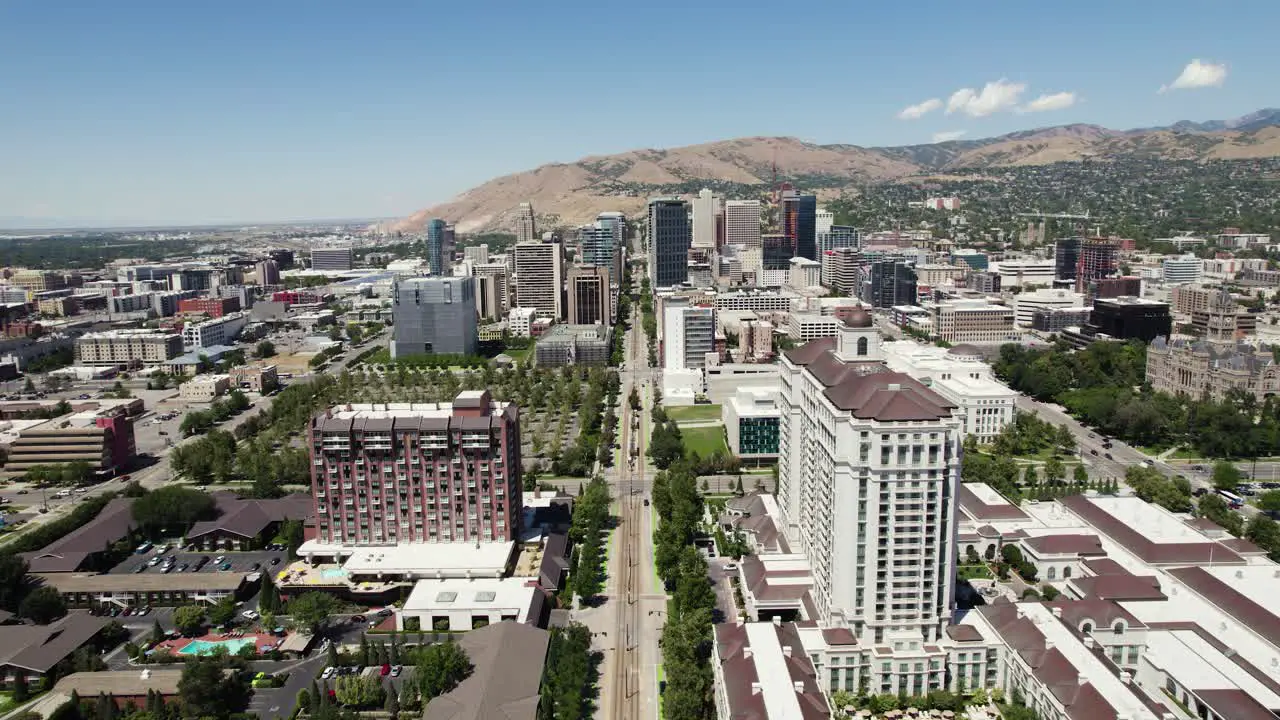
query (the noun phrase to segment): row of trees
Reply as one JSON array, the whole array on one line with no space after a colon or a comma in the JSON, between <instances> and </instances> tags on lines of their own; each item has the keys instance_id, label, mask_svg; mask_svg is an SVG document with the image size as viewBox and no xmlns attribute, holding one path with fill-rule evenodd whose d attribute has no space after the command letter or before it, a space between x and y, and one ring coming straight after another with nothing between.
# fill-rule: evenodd
<instances>
[{"instance_id":1,"label":"row of trees","mask_svg":"<svg viewBox=\"0 0 1280 720\"><path fill-rule=\"evenodd\" d=\"M672 595L661 641L667 683L662 699L664 715L668 720L695 720L713 715L712 692L713 679L710 667L711 635L715 597L708 578L706 562L694 544L703 514L702 498L696 487L696 476L683 463L677 463L654 477L653 504L661 521L655 531L655 561L657 572Z\"/></svg>"},{"instance_id":2,"label":"row of trees","mask_svg":"<svg viewBox=\"0 0 1280 720\"><path fill-rule=\"evenodd\" d=\"M602 477L597 476L584 486L574 505L569 535L575 547L568 587L581 603L589 603L602 591L604 580L604 538L610 518L609 506L612 501L607 484Z\"/></svg>"},{"instance_id":3,"label":"row of trees","mask_svg":"<svg viewBox=\"0 0 1280 720\"><path fill-rule=\"evenodd\" d=\"M197 485L207 485L213 483L246 482L252 485L250 494L263 498L278 497L283 493L282 486L289 484L304 484L309 481L310 471L309 459L305 450L293 446L275 447L261 437L239 444L232 433L215 430L202 437L173 448L170 453L170 467L176 475L187 478Z\"/></svg>"},{"instance_id":4,"label":"row of trees","mask_svg":"<svg viewBox=\"0 0 1280 720\"><path fill-rule=\"evenodd\" d=\"M575 443L561 453L552 457L552 473L561 476L588 476L597 462L604 467L612 465L617 420L614 408L620 387L620 382L616 371L593 367L588 374L586 393L578 409L582 425Z\"/></svg>"},{"instance_id":5,"label":"row of trees","mask_svg":"<svg viewBox=\"0 0 1280 720\"><path fill-rule=\"evenodd\" d=\"M211 402L208 409L187 412L179 427L180 432L186 437L205 433L217 425L243 412L249 408L250 403L246 395L239 390L231 390L225 399L216 399Z\"/></svg>"},{"instance_id":6,"label":"row of trees","mask_svg":"<svg viewBox=\"0 0 1280 720\"><path fill-rule=\"evenodd\" d=\"M586 627L578 623L572 623L564 627L551 628L546 665L546 671L540 691L540 717L557 720L584 720L593 717L595 708L595 688L599 673L600 653L591 651L591 633Z\"/></svg>"},{"instance_id":7,"label":"row of trees","mask_svg":"<svg viewBox=\"0 0 1280 720\"><path fill-rule=\"evenodd\" d=\"M1075 439L1069 428L1064 425L1055 426L1031 413L1016 411L1013 420L1005 426L992 444L992 450L995 455L1030 456L1050 449L1054 454L1074 452L1076 446Z\"/></svg>"}]
</instances>

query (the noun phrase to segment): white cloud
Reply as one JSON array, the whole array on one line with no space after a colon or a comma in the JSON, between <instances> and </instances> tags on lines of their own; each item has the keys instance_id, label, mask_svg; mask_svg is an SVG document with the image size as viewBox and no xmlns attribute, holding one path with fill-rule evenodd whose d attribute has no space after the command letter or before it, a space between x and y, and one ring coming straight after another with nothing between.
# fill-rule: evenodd
<instances>
[{"instance_id":1,"label":"white cloud","mask_svg":"<svg viewBox=\"0 0 1280 720\"><path fill-rule=\"evenodd\" d=\"M1052 94L1044 94L1022 106L1017 112L1025 113L1051 111L1065 109L1075 104L1078 96L1073 92L1059 92Z\"/></svg>"},{"instance_id":2,"label":"white cloud","mask_svg":"<svg viewBox=\"0 0 1280 720\"><path fill-rule=\"evenodd\" d=\"M947 131L935 133L932 137L932 143L941 143L956 140L962 137L967 133L963 130L957 130L955 131Z\"/></svg>"},{"instance_id":3,"label":"white cloud","mask_svg":"<svg viewBox=\"0 0 1280 720\"><path fill-rule=\"evenodd\" d=\"M897 116L899 119L910 120L917 119L942 107L942 101L937 98L932 98L918 104L909 106L901 111Z\"/></svg>"},{"instance_id":4,"label":"white cloud","mask_svg":"<svg viewBox=\"0 0 1280 720\"><path fill-rule=\"evenodd\" d=\"M947 114L962 112L974 117L982 117L1013 108L1018 104L1021 94L1025 91L1026 85L1022 83L1012 83L1003 78L994 82L988 82L979 93L971 88L963 88L950 95L946 109Z\"/></svg>"},{"instance_id":5,"label":"white cloud","mask_svg":"<svg viewBox=\"0 0 1280 720\"><path fill-rule=\"evenodd\" d=\"M1198 59L1192 59L1184 68L1181 73L1171 85L1162 85L1158 92L1162 93L1174 89L1189 89L1221 86L1227 75L1227 68L1225 64L1216 64Z\"/></svg>"}]
</instances>

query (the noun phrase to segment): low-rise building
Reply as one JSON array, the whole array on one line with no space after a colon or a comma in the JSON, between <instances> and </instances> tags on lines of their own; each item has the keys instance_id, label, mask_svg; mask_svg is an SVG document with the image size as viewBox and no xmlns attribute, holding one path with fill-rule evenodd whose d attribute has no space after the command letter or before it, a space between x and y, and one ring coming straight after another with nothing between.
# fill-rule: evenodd
<instances>
[{"instance_id":1,"label":"low-rise building","mask_svg":"<svg viewBox=\"0 0 1280 720\"><path fill-rule=\"evenodd\" d=\"M540 367L559 367L567 365L581 365L603 367L609 364L612 348L612 327L605 325L575 325L562 324L552 326L536 340L534 355L534 364Z\"/></svg>"},{"instance_id":2,"label":"low-rise building","mask_svg":"<svg viewBox=\"0 0 1280 720\"><path fill-rule=\"evenodd\" d=\"M1105 335L1111 338L1124 340L1135 339L1150 342L1160 336L1168 336L1172 327L1170 304L1131 296L1122 296L1114 298L1095 300L1090 316L1090 320L1082 329L1087 336Z\"/></svg>"},{"instance_id":3,"label":"low-rise building","mask_svg":"<svg viewBox=\"0 0 1280 720\"><path fill-rule=\"evenodd\" d=\"M991 443L1014 417L1018 393L996 379L990 366L977 348L961 344L948 349L906 341L881 343L885 363L891 370L909 375L957 406L963 434L975 436L980 443Z\"/></svg>"},{"instance_id":4,"label":"low-rise building","mask_svg":"<svg viewBox=\"0 0 1280 720\"><path fill-rule=\"evenodd\" d=\"M779 445L780 410L777 404L777 391L760 388L748 388L740 390L721 407L730 452L745 461L754 462L772 461L777 458Z\"/></svg>"},{"instance_id":5,"label":"low-rise building","mask_svg":"<svg viewBox=\"0 0 1280 720\"><path fill-rule=\"evenodd\" d=\"M90 648L94 656L104 648L99 646L103 629L107 626L107 620L83 613L72 613L48 625L0 625L0 687L11 692L18 684L24 684L33 689L60 664L82 648Z\"/></svg>"},{"instance_id":6,"label":"low-rise building","mask_svg":"<svg viewBox=\"0 0 1280 720\"><path fill-rule=\"evenodd\" d=\"M540 697L550 636L547 631L525 624L510 622L500 622L466 633L457 641L473 665L472 672L453 689L430 700L422 714L423 720L539 720Z\"/></svg>"},{"instance_id":7,"label":"low-rise building","mask_svg":"<svg viewBox=\"0 0 1280 720\"><path fill-rule=\"evenodd\" d=\"M834 337L843 323L840 319L832 316L810 313L795 312L790 314L787 321L787 334L798 343L803 343L822 338Z\"/></svg>"},{"instance_id":8,"label":"low-rise building","mask_svg":"<svg viewBox=\"0 0 1280 720\"><path fill-rule=\"evenodd\" d=\"M183 339L181 335L163 330L120 330L106 332L88 333L75 340L75 361L77 365L101 366L138 367L163 363L183 353Z\"/></svg>"},{"instance_id":9,"label":"low-rise building","mask_svg":"<svg viewBox=\"0 0 1280 720\"><path fill-rule=\"evenodd\" d=\"M133 420L124 410L117 408L102 412L94 411L76 412L21 429L17 439L9 447L2 473L10 477L22 475L35 466L76 462L85 462L95 473L108 474L129 466L136 456Z\"/></svg>"},{"instance_id":10,"label":"low-rise building","mask_svg":"<svg viewBox=\"0 0 1280 720\"><path fill-rule=\"evenodd\" d=\"M507 578L445 579L419 580L396 617L397 630L412 630L415 626L424 631L461 632L506 621L538 625L547 609L544 595L533 578Z\"/></svg>"},{"instance_id":11,"label":"low-rise building","mask_svg":"<svg viewBox=\"0 0 1280 720\"><path fill-rule=\"evenodd\" d=\"M1084 294L1062 289L1055 289L1043 288L1030 292L1022 292L1014 297L1013 301L1015 324L1020 327L1032 327L1034 314L1037 310L1045 309L1081 307L1085 305Z\"/></svg>"},{"instance_id":12,"label":"low-rise building","mask_svg":"<svg viewBox=\"0 0 1280 720\"><path fill-rule=\"evenodd\" d=\"M271 499L243 498L233 492L221 491L213 494L216 503L217 517L211 520L196 522L185 535L186 541L204 550L248 550L270 541L286 519L303 520L314 516L314 500L308 495L297 493Z\"/></svg>"},{"instance_id":13,"label":"low-rise building","mask_svg":"<svg viewBox=\"0 0 1280 720\"><path fill-rule=\"evenodd\" d=\"M807 653L795 623L731 623L715 624L712 663L717 714L719 719L744 718L803 720L821 720L832 717L829 706L817 681L817 671Z\"/></svg>"},{"instance_id":14,"label":"low-rise building","mask_svg":"<svg viewBox=\"0 0 1280 720\"><path fill-rule=\"evenodd\" d=\"M536 313L536 308L530 307L516 307L511 309L508 315L508 325L510 333L514 336L519 337L531 337L532 333L532 326Z\"/></svg>"},{"instance_id":15,"label":"low-rise building","mask_svg":"<svg viewBox=\"0 0 1280 720\"><path fill-rule=\"evenodd\" d=\"M217 345L229 345L236 339L243 328L248 324L250 313L246 312L235 312L220 317L216 317L202 322L187 325L183 327L182 338L184 346L188 349L195 349L206 348Z\"/></svg>"},{"instance_id":16,"label":"low-rise building","mask_svg":"<svg viewBox=\"0 0 1280 720\"><path fill-rule=\"evenodd\" d=\"M213 374L209 375L200 375L182 384L179 388L179 398L189 402L210 402L228 392L231 386L230 381L230 376L225 374Z\"/></svg>"},{"instance_id":17,"label":"low-rise building","mask_svg":"<svg viewBox=\"0 0 1280 720\"><path fill-rule=\"evenodd\" d=\"M104 573L94 574L78 573L32 574L37 582L56 589L62 596L68 607L80 608L140 607L145 606L170 607L192 603L212 605L227 597L242 598L255 592L259 587L258 583L247 583L245 575L233 572L189 572L185 573Z\"/></svg>"},{"instance_id":18,"label":"low-rise building","mask_svg":"<svg viewBox=\"0 0 1280 720\"><path fill-rule=\"evenodd\" d=\"M1021 337L1014 325L1015 310L1007 306L991 303L981 300L969 300L965 299L931 304L924 306L930 311L933 335L938 339L950 343L996 343L1015 342Z\"/></svg>"},{"instance_id":19,"label":"low-rise building","mask_svg":"<svg viewBox=\"0 0 1280 720\"><path fill-rule=\"evenodd\" d=\"M1249 344L1225 345L1182 339L1171 340L1162 336L1151 342L1147 350L1146 380L1156 390L1198 399L1206 395L1216 400L1223 400L1231 389L1235 389L1251 395L1261 402L1268 396L1280 393L1280 370L1269 347L1257 348Z\"/></svg>"},{"instance_id":20,"label":"low-rise building","mask_svg":"<svg viewBox=\"0 0 1280 720\"><path fill-rule=\"evenodd\" d=\"M236 387L259 393L269 393L279 385L278 378L277 365L254 365L238 366L230 370L231 383Z\"/></svg>"},{"instance_id":21,"label":"low-rise building","mask_svg":"<svg viewBox=\"0 0 1280 720\"><path fill-rule=\"evenodd\" d=\"M1079 327L1088 322L1090 311L1090 307L1065 307L1037 308L1032 315L1031 329L1048 333L1058 333L1069 327Z\"/></svg>"}]
</instances>

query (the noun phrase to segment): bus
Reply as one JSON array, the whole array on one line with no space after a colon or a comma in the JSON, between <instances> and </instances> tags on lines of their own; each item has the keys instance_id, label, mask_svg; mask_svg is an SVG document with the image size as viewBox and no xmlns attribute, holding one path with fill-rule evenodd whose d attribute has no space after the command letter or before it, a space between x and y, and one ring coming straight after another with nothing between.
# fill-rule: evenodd
<instances>
[{"instance_id":1,"label":"bus","mask_svg":"<svg viewBox=\"0 0 1280 720\"><path fill-rule=\"evenodd\" d=\"M1241 509L1244 503L1243 499L1238 495L1229 491L1221 489L1216 490L1216 493L1226 501L1232 509Z\"/></svg>"}]
</instances>

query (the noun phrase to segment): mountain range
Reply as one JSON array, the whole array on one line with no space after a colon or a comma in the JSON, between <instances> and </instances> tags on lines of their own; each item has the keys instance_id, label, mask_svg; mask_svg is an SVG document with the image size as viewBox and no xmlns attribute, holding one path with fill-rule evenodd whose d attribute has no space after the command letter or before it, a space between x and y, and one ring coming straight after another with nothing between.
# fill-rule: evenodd
<instances>
[{"instance_id":1,"label":"mountain range","mask_svg":"<svg viewBox=\"0 0 1280 720\"><path fill-rule=\"evenodd\" d=\"M1021 131L990 138L893 147L865 147L849 144L814 144L792 137L749 137L667 149L643 149L605 156L591 156L569 163L555 163L490 180L445 203L421 210L406 218L383 226L387 230L419 231L428 218L439 217L455 222L461 233L508 229L514 217L510 211L522 202L532 202L541 226L574 225L590 222L601 211L641 212L649 196L666 192L691 192L701 185L767 185L775 174L827 198L863 184L944 175L952 171L1046 164L1090 159L1103 162L1127 158L1205 161L1219 159L1245 159L1280 156L1280 110L1267 108L1232 120L1199 122L1183 121L1170 126L1117 131L1085 123Z\"/></svg>"}]
</instances>

